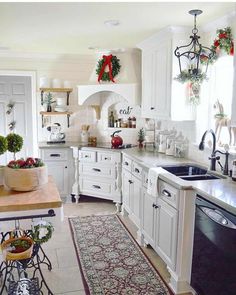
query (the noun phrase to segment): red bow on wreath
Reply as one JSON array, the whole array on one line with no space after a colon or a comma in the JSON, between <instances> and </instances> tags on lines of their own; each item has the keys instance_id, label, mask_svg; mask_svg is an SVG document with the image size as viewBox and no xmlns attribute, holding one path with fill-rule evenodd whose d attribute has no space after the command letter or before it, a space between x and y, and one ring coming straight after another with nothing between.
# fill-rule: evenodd
<instances>
[{"instance_id":1,"label":"red bow on wreath","mask_svg":"<svg viewBox=\"0 0 236 295\"><path fill-rule=\"evenodd\" d=\"M99 84L101 79L103 75L103 74L105 71L106 66L108 66L109 70L109 75L110 81L114 82L115 84L115 82L112 75L112 65L111 61L113 56L112 55L111 53L110 55L106 56L107 55L103 55L103 58L104 62L102 66L101 70L98 77L98 80Z\"/></svg>"}]
</instances>

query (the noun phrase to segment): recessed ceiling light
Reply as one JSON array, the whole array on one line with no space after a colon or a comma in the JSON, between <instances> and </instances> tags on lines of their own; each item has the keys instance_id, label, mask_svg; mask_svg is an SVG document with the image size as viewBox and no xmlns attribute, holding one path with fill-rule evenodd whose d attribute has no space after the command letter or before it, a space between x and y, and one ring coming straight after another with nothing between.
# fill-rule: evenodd
<instances>
[{"instance_id":1,"label":"recessed ceiling light","mask_svg":"<svg viewBox=\"0 0 236 295\"><path fill-rule=\"evenodd\" d=\"M91 50L96 50L100 48L99 46L89 46L88 49Z\"/></svg>"},{"instance_id":2,"label":"recessed ceiling light","mask_svg":"<svg viewBox=\"0 0 236 295\"><path fill-rule=\"evenodd\" d=\"M120 25L120 21L118 20L107 20L103 23L107 26L111 26L109 27L116 26Z\"/></svg>"}]
</instances>

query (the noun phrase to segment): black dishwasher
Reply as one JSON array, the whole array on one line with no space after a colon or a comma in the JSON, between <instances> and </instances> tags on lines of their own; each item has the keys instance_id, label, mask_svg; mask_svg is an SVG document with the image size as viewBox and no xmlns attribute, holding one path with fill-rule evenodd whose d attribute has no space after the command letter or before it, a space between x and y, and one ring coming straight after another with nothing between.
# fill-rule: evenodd
<instances>
[{"instance_id":1,"label":"black dishwasher","mask_svg":"<svg viewBox=\"0 0 236 295\"><path fill-rule=\"evenodd\" d=\"M196 201L195 222L192 265L191 280L191 285L199 295L236 295L236 216L230 213L218 206L206 200L197 194Z\"/></svg>"}]
</instances>

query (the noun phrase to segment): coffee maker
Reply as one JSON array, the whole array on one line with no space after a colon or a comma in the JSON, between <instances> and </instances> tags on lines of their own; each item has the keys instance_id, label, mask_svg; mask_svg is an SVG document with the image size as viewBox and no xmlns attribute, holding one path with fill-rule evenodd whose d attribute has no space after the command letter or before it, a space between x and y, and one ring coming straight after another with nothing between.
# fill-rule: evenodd
<instances>
[{"instance_id":1,"label":"coffee maker","mask_svg":"<svg viewBox=\"0 0 236 295\"><path fill-rule=\"evenodd\" d=\"M61 130L61 125L58 123L54 123L54 124L47 127L47 129L50 133L49 138L47 142L47 144L52 144L65 143L65 133L62 133Z\"/></svg>"}]
</instances>

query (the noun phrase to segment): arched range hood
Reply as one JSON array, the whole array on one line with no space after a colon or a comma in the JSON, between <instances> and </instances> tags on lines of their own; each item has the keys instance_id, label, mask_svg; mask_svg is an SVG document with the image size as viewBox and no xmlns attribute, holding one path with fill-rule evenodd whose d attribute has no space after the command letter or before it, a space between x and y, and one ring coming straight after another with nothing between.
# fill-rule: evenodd
<instances>
[{"instance_id":1,"label":"arched range hood","mask_svg":"<svg viewBox=\"0 0 236 295\"><path fill-rule=\"evenodd\" d=\"M141 55L139 51L135 49L131 51L127 52L128 51L117 54L112 52L109 52L115 55L120 59L121 65L121 69L119 74L115 78L116 83L98 83L97 79L96 70L96 66L94 69L90 77L88 85L78 85L78 101L79 105L100 106L101 102L101 96L103 99L107 92L110 94L112 92L123 97L129 104L134 105L140 105L141 101L140 81L141 73ZM100 59L105 52L101 53L95 58Z\"/></svg>"}]
</instances>

